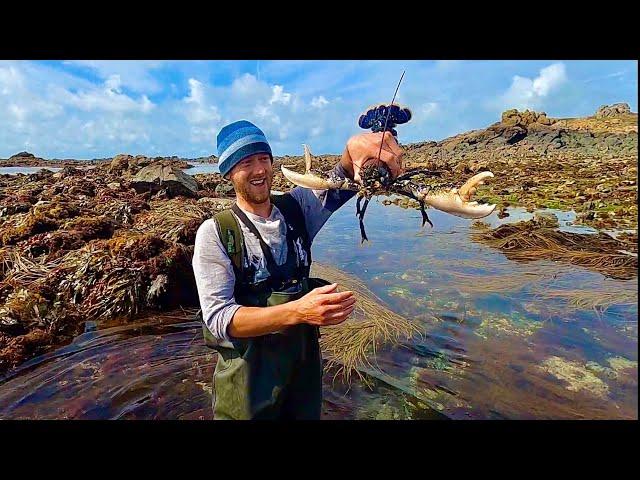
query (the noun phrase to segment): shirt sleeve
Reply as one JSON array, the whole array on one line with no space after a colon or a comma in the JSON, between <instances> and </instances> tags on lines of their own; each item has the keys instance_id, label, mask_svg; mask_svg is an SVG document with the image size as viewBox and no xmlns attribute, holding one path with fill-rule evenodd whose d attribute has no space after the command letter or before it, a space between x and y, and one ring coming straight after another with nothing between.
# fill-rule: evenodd
<instances>
[{"instance_id":1,"label":"shirt sleeve","mask_svg":"<svg viewBox=\"0 0 640 480\"><path fill-rule=\"evenodd\" d=\"M218 342L222 343L230 340L227 329L235 313L242 306L236 303L234 296L235 277L232 264L220 239L214 219L207 219L198 229L195 240L192 264L198 292L203 319L207 327Z\"/></svg>"},{"instance_id":2,"label":"shirt sleeve","mask_svg":"<svg viewBox=\"0 0 640 480\"><path fill-rule=\"evenodd\" d=\"M314 190L298 186L289 192L298 202L302 208L305 219L306 226L311 242L331 215L355 195L356 191L344 190ZM346 172L339 161L333 171L342 178L347 178Z\"/></svg>"}]
</instances>

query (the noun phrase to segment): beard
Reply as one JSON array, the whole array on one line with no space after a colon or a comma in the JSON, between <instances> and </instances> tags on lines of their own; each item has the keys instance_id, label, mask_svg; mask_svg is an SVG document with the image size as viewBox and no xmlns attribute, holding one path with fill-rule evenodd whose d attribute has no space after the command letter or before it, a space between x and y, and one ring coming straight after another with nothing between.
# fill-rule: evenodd
<instances>
[{"instance_id":1,"label":"beard","mask_svg":"<svg viewBox=\"0 0 640 480\"><path fill-rule=\"evenodd\" d=\"M260 186L255 186L251 184L249 180L234 185L237 195L242 197L246 202L254 204L261 204L267 201L270 197L272 182L272 176L267 175L265 178L264 184Z\"/></svg>"}]
</instances>

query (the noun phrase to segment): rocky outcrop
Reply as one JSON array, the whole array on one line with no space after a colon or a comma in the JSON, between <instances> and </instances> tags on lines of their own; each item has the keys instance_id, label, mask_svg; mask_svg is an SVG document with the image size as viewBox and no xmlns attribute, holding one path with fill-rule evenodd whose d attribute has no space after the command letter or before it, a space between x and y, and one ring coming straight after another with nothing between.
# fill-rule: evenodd
<instances>
[{"instance_id":1,"label":"rocky outcrop","mask_svg":"<svg viewBox=\"0 0 640 480\"><path fill-rule=\"evenodd\" d=\"M35 158L35 155L31 153L24 151L17 153L16 154L11 156L10 159L21 158Z\"/></svg>"},{"instance_id":2,"label":"rocky outcrop","mask_svg":"<svg viewBox=\"0 0 640 480\"><path fill-rule=\"evenodd\" d=\"M545 112L538 113L534 111L526 110L524 112L520 112L516 109L511 109L502 113L501 119L501 123L505 125L515 125L523 127L529 126L533 124L548 125L555 123L555 119L548 118Z\"/></svg>"},{"instance_id":3,"label":"rocky outcrop","mask_svg":"<svg viewBox=\"0 0 640 480\"><path fill-rule=\"evenodd\" d=\"M142 168L131 180L130 185L139 193L150 191L154 193L164 190L169 197L180 195L192 197L197 195L198 185L195 179L191 176L186 174L180 169L171 165L164 165L161 163L155 163Z\"/></svg>"},{"instance_id":4,"label":"rocky outcrop","mask_svg":"<svg viewBox=\"0 0 640 480\"><path fill-rule=\"evenodd\" d=\"M616 116L622 114L630 114L631 112L629 104L625 103L617 103L609 106L605 105L601 106L597 111L595 115L598 118Z\"/></svg>"},{"instance_id":5,"label":"rocky outcrop","mask_svg":"<svg viewBox=\"0 0 640 480\"><path fill-rule=\"evenodd\" d=\"M180 169L187 169L191 167L189 163L176 157L148 157L141 155L134 156L125 154L120 154L113 157L108 168L109 173L119 175L129 176L134 176L142 169L152 164L160 164L164 166L171 166Z\"/></svg>"}]
</instances>

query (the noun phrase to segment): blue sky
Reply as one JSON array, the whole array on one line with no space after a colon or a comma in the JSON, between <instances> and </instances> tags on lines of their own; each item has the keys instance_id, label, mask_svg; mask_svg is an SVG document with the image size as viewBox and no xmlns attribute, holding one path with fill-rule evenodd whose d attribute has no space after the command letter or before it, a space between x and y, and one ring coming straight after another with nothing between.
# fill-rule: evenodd
<instances>
[{"instance_id":1,"label":"blue sky","mask_svg":"<svg viewBox=\"0 0 640 480\"><path fill-rule=\"evenodd\" d=\"M413 121L398 128L401 143L440 139L497 122L503 110L511 108L543 110L551 117L570 117L592 115L600 105L626 101L637 113L638 61L572 61L560 60L510 61L399 61L251 61L100 61L0 61L0 159L24 150L45 158L103 158L126 152L133 155L197 157L216 154L216 133L227 123L241 119L251 120L264 130L276 155L301 155L304 142L317 154L340 153L348 137L360 131L356 123L359 114L372 104L390 101L402 71L407 70L396 101L413 109Z\"/></svg>"}]
</instances>

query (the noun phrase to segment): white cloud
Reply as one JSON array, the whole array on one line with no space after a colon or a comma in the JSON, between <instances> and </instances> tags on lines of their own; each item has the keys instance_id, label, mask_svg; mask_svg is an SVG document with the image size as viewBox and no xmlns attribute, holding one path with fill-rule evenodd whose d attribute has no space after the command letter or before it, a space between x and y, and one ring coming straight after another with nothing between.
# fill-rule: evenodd
<instances>
[{"instance_id":1,"label":"white cloud","mask_svg":"<svg viewBox=\"0 0 640 480\"><path fill-rule=\"evenodd\" d=\"M46 158L80 158L105 157L119 153L194 156L215 152L216 136L222 125L241 119L252 121L265 132L276 155L303 153L300 144L308 142L316 154L340 153L349 136L364 131L357 126L357 119L367 106L390 100L402 71L407 71L395 101L411 108L414 114L412 121L398 129L402 143L434 139L473 128L481 128L494 122L496 108L539 108L552 113L562 98L557 94L567 82L567 73L572 63L563 64L550 62L541 65L527 77L521 73L529 62L491 62L349 61L260 62L260 79L255 74L255 62L69 62L0 61L0 158L26 149ZM600 63L592 67L591 74L614 77L623 70L633 71L635 64L609 66ZM594 100L577 91L575 97L584 103ZM575 82L584 70L576 67ZM506 76L507 84L493 91ZM593 110L603 103L598 99Z\"/></svg>"},{"instance_id":2,"label":"white cloud","mask_svg":"<svg viewBox=\"0 0 640 480\"><path fill-rule=\"evenodd\" d=\"M322 108L327 105L329 103L324 96L320 95L322 96L316 97L314 97L311 102L311 106L315 108Z\"/></svg>"},{"instance_id":3,"label":"white cloud","mask_svg":"<svg viewBox=\"0 0 640 480\"><path fill-rule=\"evenodd\" d=\"M260 90L264 90L265 83L258 81L254 75L247 73L245 73L233 81L231 88L232 93L241 96L246 96L254 94L259 93Z\"/></svg>"},{"instance_id":4,"label":"white cloud","mask_svg":"<svg viewBox=\"0 0 640 480\"><path fill-rule=\"evenodd\" d=\"M10 95L14 91L19 90L22 88L24 81L23 77L17 68L12 65L7 66L9 67L0 67L0 94L5 95Z\"/></svg>"},{"instance_id":5,"label":"white cloud","mask_svg":"<svg viewBox=\"0 0 640 480\"><path fill-rule=\"evenodd\" d=\"M74 93L66 89L62 89L60 98L62 102L73 106L81 110L88 111L125 112L136 111L144 113L150 112L155 106L146 95L142 95L138 101L123 93L121 89L121 81L119 75L112 75L107 78L102 86L97 86L85 91L81 91Z\"/></svg>"},{"instance_id":6,"label":"white cloud","mask_svg":"<svg viewBox=\"0 0 640 480\"><path fill-rule=\"evenodd\" d=\"M462 60L439 60L435 62L435 68L437 71L446 72L450 71L456 68L462 64Z\"/></svg>"},{"instance_id":7,"label":"white cloud","mask_svg":"<svg viewBox=\"0 0 640 480\"><path fill-rule=\"evenodd\" d=\"M540 107L543 102L544 98L568 80L564 63L556 63L541 69L539 75L533 79L522 77L517 75L513 77L511 85L507 92L500 97L499 103L501 108L535 108Z\"/></svg>"},{"instance_id":8,"label":"white cloud","mask_svg":"<svg viewBox=\"0 0 640 480\"><path fill-rule=\"evenodd\" d=\"M204 84L196 79L190 78L188 82L190 87L190 91L188 96L184 98L184 102L187 106L185 114L189 123L198 125L207 124L217 124L222 119L215 105L209 105L208 102Z\"/></svg>"},{"instance_id":9,"label":"white cloud","mask_svg":"<svg viewBox=\"0 0 640 480\"><path fill-rule=\"evenodd\" d=\"M10 64L4 68L0 63L0 111L0 116L5 109L13 119L18 120L16 126L20 128L24 126L22 122L26 122L31 118L41 117L48 118L54 117L61 114L63 111L62 107L53 99L42 98L42 96L33 94L30 87L27 75L20 69L19 65L14 65Z\"/></svg>"},{"instance_id":10,"label":"white cloud","mask_svg":"<svg viewBox=\"0 0 640 480\"><path fill-rule=\"evenodd\" d=\"M438 112L439 108L439 107L438 103L434 102L425 102L421 107L421 112L420 112L423 118L427 118L432 116L436 114Z\"/></svg>"},{"instance_id":11,"label":"white cloud","mask_svg":"<svg viewBox=\"0 0 640 480\"><path fill-rule=\"evenodd\" d=\"M279 85L274 85L272 88L273 93L271 99L269 100L269 104L280 103L284 105L290 104L291 97L291 93L284 93L284 87Z\"/></svg>"},{"instance_id":12,"label":"white cloud","mask_svg":"<svg viewBox=\"0 0 640 480\"><path fill-rule=\"evenodd\" d=\"M104 80L116 75L120 78L123 86L136 92L144 92L148 94L153 94L157 93L163 89L161 83L153 78L153 71L166 64L166 61L114 60L77 60L75 61L65 61L64 64L91 70L103 80Z\"/></svg>"},{"instance_id":13,"label":"white cloud","mask_svg":"<svg viewBox=\"0 0 640 480\"><path fill-rule=\"evenodd\" d=\"M279 126L280 122L280 117L276 114L266 105L258 104L253 110L254 115L255 115L263 121L268 121Z\"/></svg>"},{"instance_id":14,"label":"white cloud","mask_svg":"<svg viewBox=\"0 0 640 480\"><path fill-rule=\"evenodd\" d=\"M186 103L203 104L205 100L204 95L204 88L202 83L196 79L190 78L188 81L190 87L190 91L188 96L184 100Z\"/></svg>"},{"instance_id":15,"label":"white cloud","mask_svg":"<svg viewBox=\"0 0 640 480\"><path fill-rule=\"evenodd\" d=\"M567 80L566 69L563 63L557 63L541 69L539 76L533 80L533 90L535 94L542 97L548 95L550 91L556 88Z\"/></svg>"}]
</instances>

